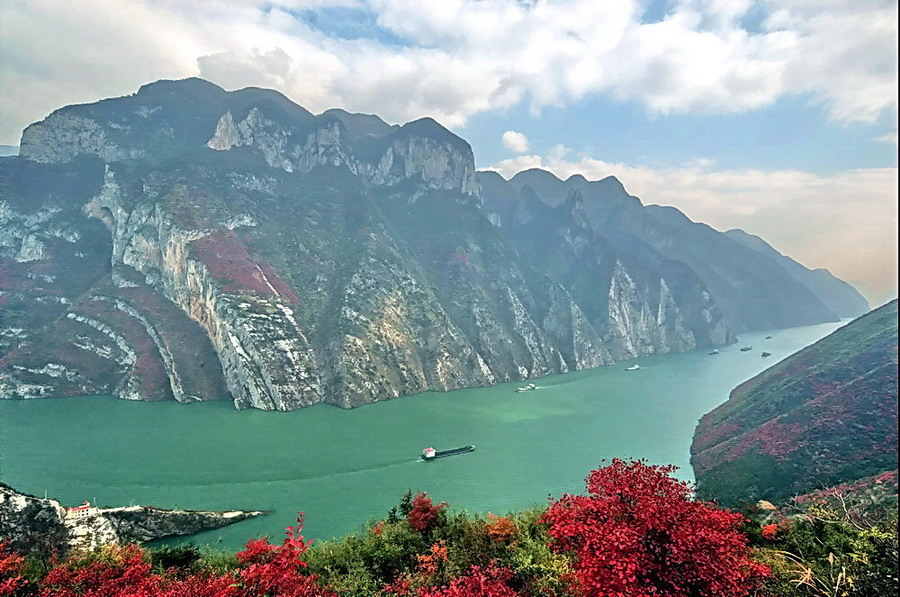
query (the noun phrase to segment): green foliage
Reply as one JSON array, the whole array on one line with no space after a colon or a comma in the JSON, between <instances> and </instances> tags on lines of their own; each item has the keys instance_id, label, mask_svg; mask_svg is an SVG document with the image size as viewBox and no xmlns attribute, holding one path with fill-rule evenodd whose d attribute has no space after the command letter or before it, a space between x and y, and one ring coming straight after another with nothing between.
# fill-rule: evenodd
<instances>
[{"instance_id":1,"label":"green foliage","mask_svg":"<svg viewBox=\"0 0 900 597\"><path fill-rule=\"evenodd\" d=\"M766 540L758 534L751 535L759 546L756 551L757 559L771 568L773 573L766 587L771 595L787 597L826 596L869 597L896 595L898 583L898 541L896 513L870 526L863 526L855 522L851 513L823 500L807 506L802 512L783 519L777 524L778 529L773 540Z\"/></svg>"},{"instance_id":2,"label":"green foliage","mask_svg":"<svg viewBox=\"0 0 900 597\"><path fill-rule=\"evenodd\" d=\"M194 544L185 544L187 545L164 546L148 550L147 549L153 572L162 573L173 568L180 571L189 571L201 558L201 552Z\"/></svg>"}]
</instances>

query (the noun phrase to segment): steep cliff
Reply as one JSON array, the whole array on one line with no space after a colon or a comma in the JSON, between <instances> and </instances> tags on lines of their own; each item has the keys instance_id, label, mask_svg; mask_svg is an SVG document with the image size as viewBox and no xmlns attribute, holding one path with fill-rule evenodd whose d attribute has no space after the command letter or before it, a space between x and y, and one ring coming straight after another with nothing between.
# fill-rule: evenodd
<instances>
[{"instance_id":1,"label":"steep cliff","mask_svg":"<svg viewBox=\"0 0 900 597\"><path fill-rule=\"evenodd\" d=\"M537 220L523 212L508 232L483 205L470 146L429 118L392 126L375 117L332 110L316 116L274 91L253 88L230 92L198 79L147 84L132 96L61 109L24 130L19 157L0 159L0 286L4 308L0 317L0 398L109 393L126 399L194 401L230 398L238 408L291 410L322 402L348 407L428 390L444 390L516 380L607 364L618 358L724 343L732 338L702 281L675 262L652 263L613 247L585 224L581 198L555 211L547 206Z\"/></svg>"},{"instance_id":2,"label":"steep cliff","mask_svg":"<svg viewBox=\"0 0 900 597\"><path fill-rule=\"evenodd\" d=\"M257 511L211 511L169 510L145 506L136 506L113 508L97 508L89 505L73 508L62 507L56 500L39 498L18 492L8 486L0 484L0 536L13 550L24 553L35 550L47 553L58 553L73 549L92 549L113 543L144 542L165 537L187 535L218 528L264 514Z\"/></svg>"},{"instance_id":3,"label":"steep cliff","mask_svg":"<svg viewBox=\"0 0 900 597\"><path fill-rule=\"evenodd\" d=\"M812 271L778 253L758 238L765 248L733 233L721 233L704 224L694 222L675 208L652 205L644 206L639 199L628 194L621 182L612 177L590 182L580 175L574 175L564 181L544 170L532 169L521 172L507 182L516 193L528 187L548 206L561 206L574 191L581 193L585 219L593 229L619 250L661 269L672 267L679 269L679 273L672 272L669 278L681 275L698 279L719 308L728 327L735 332L781 328L836 320L840 317L858 316L869 308L864 298L852 287L824 272ZM499 220L506 216L516 201L497 179L497 174L478 173L485 191L483 200Z\"/></svg>"},{"instance_id":4,"label":"steep cliff","mask_svg":"<svg viewBox=\"0 0 900 597\"><path fill-rule=\"evenodd\" d=\"M727 402L704 416L698 425L691 450L698 490L705 498L715 498L728 505L759 499L779 500L897 468L897 419L898 415L897 368L898 309L896 300L863 316L735 388Z\"/></svg>"},{"instance_id":5,"label":"steep cliff","mask_svg":"<svg viewBox=\"0 0 900 597\"><path fill-rule=\"evenodd\" d=\"M485 195L485 209L495 215L495 223L517 249L523 261L541 275L555 277L568 289L588 322L616 359L723 344L734 340L706 287L689 269L676 262L642 259L614 245L593 229L588 218L582 193L574 189L563 203L550 208L528 184L518 192L495 173L478 173Z\"/></svg>"}]
</instances>

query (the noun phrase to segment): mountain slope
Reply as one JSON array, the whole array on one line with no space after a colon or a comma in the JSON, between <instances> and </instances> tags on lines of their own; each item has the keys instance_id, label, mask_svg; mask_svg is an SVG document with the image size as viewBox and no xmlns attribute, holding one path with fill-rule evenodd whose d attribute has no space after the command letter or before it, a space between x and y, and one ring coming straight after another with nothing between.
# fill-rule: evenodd
<instances>
[{"instance_id":1,"label":"mountain slope","mask_svg":"<svg viewBox=\"0 0 900 597\"><path fill-rule=\"evenodd\" d=\"M726 402L703 417L697 428L691 450L698 490L704 497L714 497L727 505L761 498L777 500L891 470L897 467L897 364L898 312L896 300L861 317L737 387Z\"/></svg>"},{"instance_id":2,"label":"mountain slope","mask_svg":"<svg viewBox=\"0 0 900 597\"><path fill-rule=\"evenodd\" d=\"M576 190L563 202L551 207L527 184L519 191L494 173L479 173L478 179L484 193L484 208L494 216L493 221L517 249L522 259L539 275L552 275L563 281L594 328L612 348L614 358L729 343L734 339L719 310L702 281L682 264L656 256L636 255L616 246L591 227L586 211L586 203L580 191Z\"/></svg>"},{"instance_id":3,"label":"mountain slope","mask_svg":"<svg viewBox=\"0 0 900 597\"><path fill-rule=\"evenodd\" d=\"M627 256L609 262L612 252L588 231L575 231L594 247L582 256L618 265L593 277L575 277L581 253L568 252L569 268L560 275L535 259L526 259L483 210L470 146L430 118L392 127L376 117L331 110L316 116L274 91L254 88L228 92L206 81L191 79L146 84L135 95L61 109L24 130L19 157L0 159L0 264L4 309L0 323L0 398L109 393L128 399L183 401L230 399L239 408L290 410L324 402L347 407L419 392L490 384L612 363L611 355L626 357L725 341L729 335L700 283L690 292L671 292L660 273ZM562 213L555 246L563 247L572 216Z\"/></svg>"},{"instance_id":4,"label":"mountain slope","mask_svg":"<svg viewBox=\"0 0 900 597\"><path fill-rule=\"evenodd\" d=\"M582 194L585 213L590 226L619 250L629 253L649 263L678 262L701 280L721 310L729 327L736 332L787 327L837 320L839 315L825 303L841 304L841 313L857 315L865 311L864 301L853 289L819 281L819 275L804 268L787 268L773 257L700 223L695 223L675 208L641 204L638 198L631 196L617 179L610 177L597 181L588 181L578 174L563 181L545 170L533 169L518 173L508 183L518 192L527 186L548 206L561 205L575 190ZM496 179L499 175L479 173L485 195L485 206L500 216L502 210L511 211L513 202Z\"/></svg>"},{"instance_id":5,"label":"mountain slope","mask_svg":"<svg viewBox=\"0 0 900 597\"><path fill-rule=\"evenodd\" d=\"M868 301L852 286L846 282L834 276L827 269L818 269L810 270L789 257L782 254L758 236L749 234L741 230L734 229L724 232L728 237L764 255L770 256L778 262L784 270L796 280L811 289L834 312L842 318L856 317L868 311L870 307Z\"/></svg>"}]
</instances>

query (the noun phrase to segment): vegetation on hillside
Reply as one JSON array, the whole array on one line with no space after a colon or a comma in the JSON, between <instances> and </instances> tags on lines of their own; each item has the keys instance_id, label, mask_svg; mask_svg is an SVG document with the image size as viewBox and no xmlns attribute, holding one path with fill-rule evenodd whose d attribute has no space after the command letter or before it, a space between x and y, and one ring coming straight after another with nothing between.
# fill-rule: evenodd
<instances>
[{"instance_id":1,"label":"vegetation on hillside","mask_svg":"<svg viewBox=\"0 0 900 597\"><path fill-rule=\"evenodd\" d=\"M891 494L896 501L896 474L882 475L866 487L838 488L779 509L765 502L744 515L692 499L690 486L671 477L673 468L616 460L588 475L586 495L565 495L541 508L500 516L475 516L453 511L422 493L407 493L385 518L344 539L311 545L301 536L302 515L278 545L265 538L250 540L238 554L204 551L190 545L147 549L134 545L108 547L88 553L19 555L0 545L0 595L230 597L260 596L337 597L453 597L750 596L889 595L896 588L897 550L896 509L880 507Z\"/></svg>"},{"instance_id":2,"label":"vegetation on hillside","mask_svg":"<svg viewBox=\"0 0 900 597\"><path fill-rule=\"evenodd\" d=\"M692 445L692 461L700 494L732 507L759 499L782 500L819 488L855 481L896 467L898 434L897 364L898 312L896 300L863 316L735 388L728 401L704 416L697 428Z\"/></svg>"}]
</instances>

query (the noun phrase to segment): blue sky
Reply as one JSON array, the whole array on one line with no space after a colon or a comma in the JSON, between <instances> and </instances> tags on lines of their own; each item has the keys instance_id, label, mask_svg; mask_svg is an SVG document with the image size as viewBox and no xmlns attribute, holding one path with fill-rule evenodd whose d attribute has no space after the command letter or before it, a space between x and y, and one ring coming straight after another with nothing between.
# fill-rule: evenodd
<instances>
[{"instance_id":1,"label":"blue sky","mask_svg":"<svg viewBox=\"0 0 900 597\"><path fill-rule=\"evenodd\" d=\"M313 112L333 107L378 114L391 123L432 116L472 143L478 167L494 169L509 177L527 167L543 167L563 177L579 172L592 179L613 174L645 202L675 205L691 217L722 229L740 227L764 237L774 246L811 267L827 267L874 297L897 287L897 0L458 0L207 0L82 0L76 3L35 0L1 3L0 74L0 144L16 144L22 128L60 106L131 93L148 80L201 76L230 89L253 85L278 89Z\"/></svg>"},{"instance_id":2,"label":"blue sky","mask_svg":"<svg viewBox=\"0 0 900 597\"><path fill-rule=\"evenodd\" d=\"M604 98L592 98L564 107L544 107L538 115L531 115L525 101L510 109L478 114L454 130L473 145L479 165L485 166L510 157L513 152L503 146L501 136L507 130L515 130L526 135L533 150L544 154L560 143L578 153L600 156L611 162L641 163L658 166L673 166L699 159L715 159L717 165L726 168L800 169L822 175L848 169L872 167L893 167L897 165L897 146L880 138L890 126L889 122L843 124L829 121L823 109L808 95L780 98L772 106L739 113L649 115L640 104L619 102Z\"/></svg>"}]
</instances>

